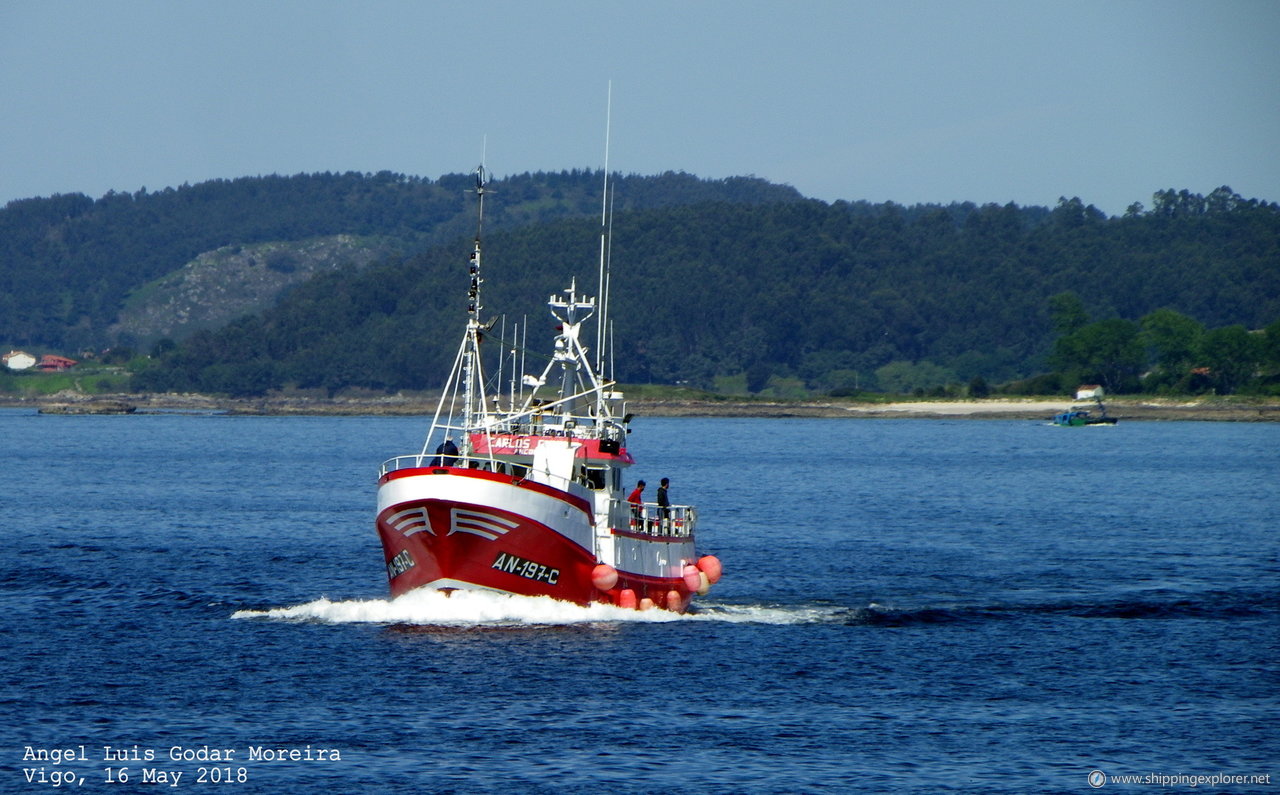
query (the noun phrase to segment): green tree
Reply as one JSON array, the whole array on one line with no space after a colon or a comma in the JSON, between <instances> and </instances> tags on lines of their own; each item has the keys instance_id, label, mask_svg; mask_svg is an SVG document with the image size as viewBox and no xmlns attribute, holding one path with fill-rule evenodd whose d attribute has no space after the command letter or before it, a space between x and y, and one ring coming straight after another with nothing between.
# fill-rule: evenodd
<instances>
[{"instance_id":1,"label":"green tree","mask_svg":"<svg viewBox=\"0 0 1280 795\"><path fill-rule=\"evenodd\" d=\"M1050 316L1054 330L1061 334L1071 334L1077 331L1090 322L1081 299L1077 294L1071 291L1067 291L1050 297L1049 302Z\"/></svg>"},{"instance_id":2,"label":"green tree","mask_svg":"<svg viewBox=\"0 0 1280 795\"><path fill-rule=\"evenodd\" d=\"M915 363L903 361L895 361L877 369L876 376L878 382L884 391L905 394L918 390L929 390L943 386L956 380L955 372L927 361Z\"/></svg>"},{"instance_id":3,"label":"green tree","mask_svg":"<svg viewBox=\"0 0 1280 795\"><path fill-rule=\"evenodd\" d=\"M1092 323L1058 339L1050 362L1058 369L1074 376L1077 381L1098 381L1109 391L1115 393L1131 391L1137 386L1137 376L1146 361L1145 350L1139 338L1139 327L1131 321L1115 318Z\"/></svg>"},{"instance_id":4,"label":"green tree","mask_svg":"<svg viewBox=\"0 0 1280 795\"><path fill-rule=\"evenodd\" d=\"M749 392L756 393L761 391L765 388L773 374L773 367L769 362L762 360L758 360L749 366L746 371L747 375L747 388Z\"/></svg>"},{"instance_id":5,"label":"green tree","mask_svg":"<svg viewBox=\"0 0 1280 795\"><path fill-rule=\"evenodd\" d=\"M1241 324L1210 330L1204 334L1199 349L1201 363L1209 368L1211 377L1219 394L1232 394L1251 380L1257 371L1263 355L1263 336L1250 334Z\"/></svg>"},{"instance_id":6,"label":"green tree","mask_svg":"<svg viewBox=\"0 0 1280 795\"><path fill-rule=\"evenodd\" d=\"M1264 339L1262 347L1262 362L1268 367L1274 369L1280 369L1280 318L1268 325L1264 332Z\"/></svg>"},{"instance_id":7,"label":"green tree","mask_svg":"<svg viewBox=\"0 0 1280 795\"><path fill-rule=\"evenodd\" d=\"M1143 317L1140 321L1143 342L1153 349L1155 363L1167 368L1179 368L1190 364L1194 358L1199 341L1205 330L1203 325L1192 318L1165 307Z\"/></svg>"},{"instance_id":8,"label":"green tree","mask_svg":"<svg viewBox=\"0 0 1280 795\"><path fill-rule=\"evenodd\" d=\"M1163 308L1144 316L1140 321L1142 342L1149 349L1155 368L1148 381L1149 386L1170 388L1186 377L1194 365L1201 339L1205 332L1204 326L1194 319L1168 308Z\"/></svg>"}]
</instances>

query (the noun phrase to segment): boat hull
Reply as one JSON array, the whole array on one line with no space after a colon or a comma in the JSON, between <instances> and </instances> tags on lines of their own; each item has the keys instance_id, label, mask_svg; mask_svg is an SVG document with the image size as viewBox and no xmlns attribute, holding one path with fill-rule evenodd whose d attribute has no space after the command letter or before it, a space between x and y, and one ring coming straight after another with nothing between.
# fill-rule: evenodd
<instances>
[{"instance_id":1,"label":"boat hull","mask_svg":"<svg viewBox=\"0 0 1280 795\"><path fill-rule=\"evenodd\" d=\"M1117 424L1117 418L1109 417L1093 417L1088 412L1078 411L1060 413L1053 418L1053 424L1062 427L1073 427L1096 426L1113 425Z\"/></svg>"},{"instance_id":2,"label":"boat hull","mask_svg":"<svg viewBox=\"0 0 1280 795\"><path fill-rule=\"evenodd\" d=\"M379 480L377 527L382 544L391 594L396 597L418 588L451 589L479 589L529 596L545 596L583 605L595 602L641 607L654 606L683 612L698 589L682 574L694 556L692 537L656 536L626 528L600 527L588 498L542 484L482 470L457 467L423 467L390 471ZM600 556L602 546L612 554Z\"/></svg>"}]
</instances>

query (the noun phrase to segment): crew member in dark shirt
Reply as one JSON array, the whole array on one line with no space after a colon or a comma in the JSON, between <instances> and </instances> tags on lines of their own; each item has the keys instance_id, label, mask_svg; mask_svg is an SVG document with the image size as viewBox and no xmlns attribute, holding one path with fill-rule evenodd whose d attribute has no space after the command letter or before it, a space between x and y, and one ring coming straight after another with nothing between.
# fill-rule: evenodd
<instances>
[{"instance_id":1,"label":"crew member in dark shirt","mask_svg":"<svg viewBox=\"0 0 1280 795\"><path fill-rule=\"evenodd\" d=\"M660 485L657 491L657 501L664 524L668 523L670 518L670 503L668 495L669 479L665 477L661 479Z\"/></svg>"}]
</instances>

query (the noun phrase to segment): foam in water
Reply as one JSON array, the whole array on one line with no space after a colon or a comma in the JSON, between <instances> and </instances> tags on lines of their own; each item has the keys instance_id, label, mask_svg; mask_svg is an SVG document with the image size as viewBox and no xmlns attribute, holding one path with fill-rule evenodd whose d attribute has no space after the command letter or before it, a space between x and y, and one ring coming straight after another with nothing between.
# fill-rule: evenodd
<instances>
[{"instance_id":1,"label":"foam in water","mask_svg":"<svg viewBox=\"0 0 1280 795\"><path fill-rule=\"evenodd\" d=\"M462 626L477 625L561 625L585 623L707 621L739 623L792 624L820 622L831 618L829 609L717 605L699 606L694 613L679 614L659 609L640 611L601 604L583 606L546 597L529 597L492 592L458 590L449 594L420 588L393 599L354 600L332 601L325 597L299 605L263 610L238 610L231 616L236 619L256 618L345 623L367 623Z\"/></svg>"}]
</instances>

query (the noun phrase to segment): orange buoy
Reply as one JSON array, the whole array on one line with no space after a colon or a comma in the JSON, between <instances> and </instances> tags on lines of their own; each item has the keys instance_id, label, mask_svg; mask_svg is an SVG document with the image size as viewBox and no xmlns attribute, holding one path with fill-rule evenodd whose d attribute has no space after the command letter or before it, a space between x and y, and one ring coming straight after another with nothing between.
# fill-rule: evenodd
<instances>
[{"instance_id":1,"label":"orange buoy","mask_svg":"<svg viewBox=\"0 0 1280 795\"><path fill-rule=\"evenodd\" d=\"M669 590L666 597L667 609L678 613L683 607L682 599L679 592L676 590Z\"/></svg>"},{"instance_id":2,"label":"orange buoy","mask_svg":"<svg viewBox=\"0 0 1280 795\"><path fill-rule=\"evenodd\" d=\"M700 595L705 595L711 590L711 584L708 575L703 571L698 570L698 574L700 582L696 592Z\"/></svg>"},{"instance_id":3,"label":"orange buoy","mask_svg":"<svg viewBox=\"0 0 1280 795\"><path fill-rule=\"evenodd\" d=\"M695 565L684 565L682 574L685 585L689 591L698 591L701 585L702 573Z\"/></svg>"},{"instance_id":4,"label":"orange buoy","mask_svg":"<svg viewBox=\"0 0 1280 795\"><path fill-rule=\"evenodd\" d=\"M722 574L722 566L720 561L714 555L706 555L697 560L697 567L706 574L710 583L714 584L718 582Z\"/></svg>"},{"instance_id":5,"label":"orange buoy","mask_svg":"<svg viewBox=\"0 0 1280 795\"><path fill-rule=\"evenodd\" d=\"M639 603L639 610L644 611L654 609L655 605L652 599L648 597L643 597Z\"/></svg>"},{"instance_id":6,"label":"orange buoy","mask_svg":"<svg viewBox=\"0 0 1280 795\"><path fill-rule=\"evenodd\" d=\"M591 578L594 587L602 591L607 591L613 588L617 584L618 578L618 571L610 565L601 563L595 566L592 572Z\"/></svg>"},{"instance_id":7,"label":"orange buoy","mask_svg":"<svg viewBox=\"0 0 1280 795\"><path fill-rule=\"evenodd\" d=\"M618 606L622 608L633 609L637 609L637 599L635 590L623 588L618 595Z\"/></svg>"}]
</instances>

